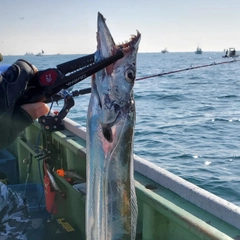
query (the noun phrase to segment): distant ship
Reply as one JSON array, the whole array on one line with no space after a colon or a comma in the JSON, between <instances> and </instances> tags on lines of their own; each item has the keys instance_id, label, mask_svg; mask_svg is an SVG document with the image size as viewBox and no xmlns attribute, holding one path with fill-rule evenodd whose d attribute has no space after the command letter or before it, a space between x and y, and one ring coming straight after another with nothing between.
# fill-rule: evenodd
<instances>
[{"instance_id":1,"label":"distant ship","mask_svg":"<svg viewBox=\"0 0 240 240\"><path fill-rule=\"evenodd\" d=\"M43 56L44 52L43 49L42 51L36 54L35 56Z\"/></svg>"},{"instance_id":2,"label":"distant ship","mask_svg":"<svg viewBox=\"0 0 240 240\"><path fill-rule=\"evenodd\" d=\"M202 54L202 49L198 46L195 52L197 54Z\"/></svg>"},{"instance_id":3,"label":"distant ship","mask_svg":"<svg viewBox=\"0 0 240 240\"><path fill-rule=\"evenodd\" d=\"M162 53L168 53L168 51L166 47L165 49L160 52Z\"/></svg>"},{"instance_id":4,"label":"distant ship","mask_svg":"<svg viewBox=\"0 0 240 240\"><path fill-rule=\"evenodd\" d=\"M231 48L227 49L224 56L221 57L226 58L233 57L231 58L238 57L239 56L239 52L236 51L235 48Z\"/></svg>"},{"instance_id":5,"label":"distant ship","mask_svg":"<svg viewBox=\"0 0 240 240\"><path fill-rule=\"evenodd\" d=\"M31 54L31 56L35 55L31 52L27 52L26 51L25 56L30 56Z\"/></svg>"}]
</instances>

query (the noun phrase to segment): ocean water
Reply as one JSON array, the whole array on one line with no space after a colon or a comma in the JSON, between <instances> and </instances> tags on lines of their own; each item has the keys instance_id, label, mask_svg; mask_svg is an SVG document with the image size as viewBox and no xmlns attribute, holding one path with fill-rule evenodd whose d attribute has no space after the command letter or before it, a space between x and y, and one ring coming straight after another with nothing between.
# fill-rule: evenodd
<instances>
[{"instance_id":1,"label":"ocean water","mask_svg":"<svg viewBox=\"0 0 240 240\"><path fill-rule=\"evenodd\" d=\"M240 86L240 62L234 62L171 74L159 77L154 77L135 82L134 91L137 112L134 143L134 153L163 168L191 182L212 193L240 206ZM231 60L222 58L223 52L205 52L201 55L190 53L139 53L137 61L137 78L143 77L170 71ZM60 63L80 57L82 55L47 55L42 57L32 56L4 56L3 64L13 63L16 59L23 58L31 62L40 70L55 66ZM88 103L90 94L75 98L75 105L67 116L85 127ZM83 89L91 86L89 78L75 85L74 89ZM60 109L55 103L52 109Z\"/></svg>"}]
</instances>

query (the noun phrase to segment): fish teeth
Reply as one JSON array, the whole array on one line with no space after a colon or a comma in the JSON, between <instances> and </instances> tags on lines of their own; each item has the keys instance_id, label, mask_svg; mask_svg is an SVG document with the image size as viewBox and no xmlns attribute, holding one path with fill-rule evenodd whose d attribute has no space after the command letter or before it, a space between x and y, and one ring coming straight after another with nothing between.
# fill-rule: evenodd
<instances>
[{"instance_id":1,"label":"fish teeth","mask_svg":"<svg viewBox=\"0 0 240 240\"><path fill-rule=\"evenodd\" d=\"M129 49L133 44L134 46L134 44L136 40L140 34L138 30L136 30L137 32L137 34L132 34L131 33L130 38L129 40L125 40L125 42L119 43L115 46L118 48L124 48L125 50Z\"/></svg>"}]
</instances>

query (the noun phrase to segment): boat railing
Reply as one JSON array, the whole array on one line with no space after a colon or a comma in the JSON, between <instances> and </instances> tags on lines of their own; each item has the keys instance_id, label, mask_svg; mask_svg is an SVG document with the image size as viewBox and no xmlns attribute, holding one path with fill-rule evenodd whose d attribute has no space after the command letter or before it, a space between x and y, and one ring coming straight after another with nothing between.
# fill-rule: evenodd
<instances>
[{"instance_id":1,"label":"boat railing","mask_svg":"<svg viewBox=\"0 0 240 240\"><path fill-rule=\"evenodd\" d=\"M203 209L217 217L225 221L239 229L240 229L240 207L237 206L191 183L154 164L134 154L134 166L136 171L145 176L149 178L160 185L170 190L199 207ZM86 128L67 118L65 118L64 121L65 126L69 131L73 132L78 136L86 140Z\"/></svg>"},{"instance_id":2,"label":"boat railing","mask_svg":"<svg viewBox=\"0 0 240 240\"><path fill-rule=\"evenodd\" d=\"M161 168L154 164L134 155L135 179L135 183L138 202L138 220L137 233L140 239L159 239L212 240L220 239L229 240L240 236L240 208L208 192ZM86 128L71 120L65 117L64 122L66 130L53 132L49 136L46 132L41 130L41 126L36 122L26 129L23 134L13 145L11 151L14 155L18 157L19 173L19 182L23 184L26 180L26 173L27 169L26 165L22 160L31 153L33 158L31 174L29 178L29 183L34 182L40 182L40 176L43 176L42 167L39 168L39 160L35 151L36 147L42 148L44 141L51 145L51 151L48 147L44 150L50 150L50 157L56 161L56 165L61 163L68 170L74 170L86 180ZM85 192L77 190L63 178L59 176L54 172L54 176L57 183L62 191L67 196L58 195L56 201L58 206L58 213L54 217L64 217L80 231L82 239L84 239L85 227ZM41 138L38 136L41 131ZM86 182L81 184L86 186Z\"/></svg>"},{"instance_id":3,"label":"boat railing","mask_svg":"<svg viewBox=\"0 0 240 240\"><path fill-rule=\"evenodd\" d=\"M239 229L240 229L240 207L237 206L209 192L191 183L152 163L140 157L135 155L134 158L135 162L135 171L136 171L146 176L155 182L179 195L180 196L217 217L225 221Z\"/></svg>"}]
</instances>

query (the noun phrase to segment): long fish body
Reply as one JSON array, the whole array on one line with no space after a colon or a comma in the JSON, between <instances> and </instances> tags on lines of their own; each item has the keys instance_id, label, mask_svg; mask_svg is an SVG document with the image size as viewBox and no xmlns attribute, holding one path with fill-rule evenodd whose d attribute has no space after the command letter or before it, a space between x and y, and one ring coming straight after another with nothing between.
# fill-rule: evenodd
<instances>
[{"instance_id":1,"label":"long fish body","mask_svg":"<svg viewBox=\"0 0 240 240\"><path fill-rule=\"evenodd\" d=\"M135 123L135 104L133 94L133 89L136 73L136 58L141 35L138 31L129 41L120 45L115 45L114 41L102 15L98 12L97 37L97 50L95 56L96 62L111 56L116 52L119 47L123 50L124 57L113 64L95 74L92 78L92 90L88 109L87 122L87 184L86 207L86 240L119 240L117 239L131 240L136 238L136 234L137 216L138 212L134 181L133 156L133 139Z\"/></svg>"}]
</instances>

